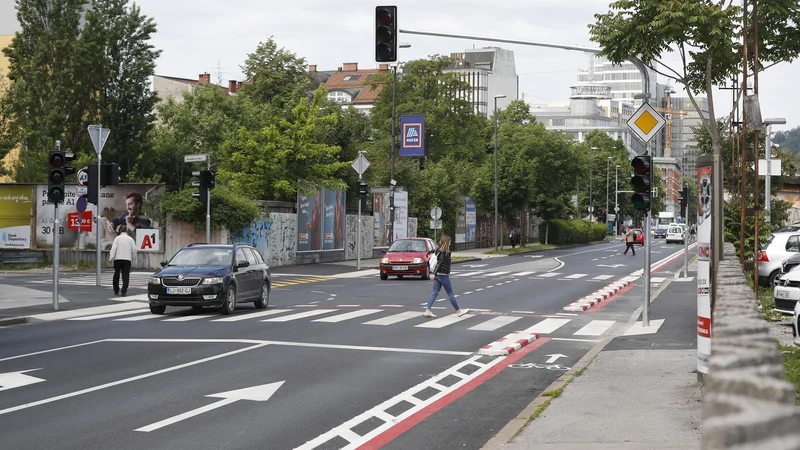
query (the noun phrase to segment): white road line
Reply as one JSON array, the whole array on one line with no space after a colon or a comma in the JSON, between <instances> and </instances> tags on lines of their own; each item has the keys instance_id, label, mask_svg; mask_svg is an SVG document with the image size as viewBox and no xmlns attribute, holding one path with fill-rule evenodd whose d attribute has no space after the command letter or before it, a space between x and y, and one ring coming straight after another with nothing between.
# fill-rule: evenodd
<instances>
[{"instance_id":1,"label":"white road line","mask_svg":"<svg viewBox=\"0 0 800 450\"><path fill-rule=\"evenodd\" d=\"M614 325L615 321L611 320L593 320L576 332L575 331L574 335L579 336L600 336L606 331L613 325Z\"/></svg>"},{"instance_id":2,"label":"white road line","mask_svg":"<svg viewBox=\"0 0 800 450\"><path fill-rule=\"evenodd\" d=\"M488 312L492 311L490 309L486 309L470 308L470 311L483 312Z\"/></svg>"},{"instance_id":3,"label":"white road line","mask_svg":"<svg viewBox=\"0 0 800 450\"><path fill-rule=\"evenodd\" d=\"M314 320L311 321L313 322L336 323L351 319L368 315L376 313L383 311L379 309L362 309L364 310L353 311L346 313L336 315Z\"/></svg>"},{"instance_id":4,"label":"white road line","mask_svg":"<svg viewBox=\"0 0 800 450\"><path fill-rule=\"evenodd\" d=\"M299 319L328 313L338 311L335 309L318 309L294 314L280 317L262 320L261 322L286 322Z\"/></svg>"},{"instance_id":5,"label":"white road line","mask_svg":"<svg viewBox=\"0 0 800 450\"><path fill-rule=\"evenodd\" d=\"M196 314L192 315L177 317L163 320L163 321L176 322L182 322L202 319L210 317L216 317L216 314Z\"/></svg>"},{"instance_id":6,"label":"white road line","mask_svg":"<svg viewBox=\"0 0 800 450\"><path fill-rule=\"evenodd\" d=\"M106 318L115 317L125 315L140 314L145 312L149 312L149 309L138 309L136 310L120 311L102 314L71 318L66 320L75 320L84 321L101 319Z\"/></svg>"},{"instance_id":7,"label":"white road line","mask_svg":"<svg viewBox=\"0 0 800 450\"><path fill-rule=\"evenodd\" d=\"M269 310L243 314L211 320L211 322L233 322L251 319L266 316L277 314L293 310L289 309L271 309Z\"/></svg>"},{"instance_id":8,"label":"white road line","mask_svg":"<svg viewBox=\"0 0 800 450\"><path fill-rule=\"evenodd\" d=\"M546 278L555 277L561 275L561 273L555 272L549 272L545 273L539 274L536 276Z\"/></svg>"},{"instance_id":9,"label":"white road line","mask_svg":"<svg viewBox=\"0 0 800 450\"><path fill-rule=\"evenodd\" d=\"M374 320L362 323L368 325L389 325L410 319L418 317L422 317L422 312L417 312L411 311L409 312L404 312Z\"/></svg>"},{"instance_id":10,"label":"white road line","mask_svg":"<svg viewBox=\"0 0 800 450\"><path fill-rule=\"evenodd\" d=\"M570 279L577 279L585 277L587 274L576 273L568 276L566 276L563 278Z\"/></svg>"},{"instance_id":11,"label":"white road line","mask_svg":"<svg viewBox=\"0 0 800 450\"><path fill-rule=\"evenodd\" d=\"M460 317L456 314L452 314L447 316L432 320L415 326L415 327L426 328L442 328L449 325L465 320L469 318L475 317L475 315L470 314L466 314Z\"/></svg>"},{"instance_id":12,"label":"white road line","mask_svg":"<svg viewBox=\"0 0 800 450\"><path fill-rule=\"evenodd\" d=\"M513 275L516 277L524 276L528 275L536 273L536 272L531 271L527 271L525 272L520 272Z\"/></svg>"},{"instance_id":13,"label":"white road line","mask_svg":"<svg viewBox=\"0 0 800 450\"><path fill-rule=\"evenodd\" d=\"M471 276L472 276L484 273L486 271L476 271L472 272L460 273L454 276L460 277Z\"/></svg>"},{"instance_id":14,"label":"white road line","mask_svg":"<svg viewBox=\"0 0 800 450\"><path fill-rule=\"evenodd\" d=\"M565 313L559 312L555 314L557 315L564 316L577 316L580 314L574 313Z\"/></svg>"},{"instance_id":15,"label":"white road line","mask_svg":"<svg viewBox=\"0 0 800 450\"><path fill-rule=\"evenodd\" d=\"M512 323L522 318L518 316L498 316L486 321L482 323L469 328L469 330L482 331L492 331Z\"/></svg>"},{"instance_id":16,"label":"white road line","mask_svg":"<svg viewBox=\"0 0 800 450\"><path fill-rule=\"evenodd\" d=\"M30 408L89 393L135 381L166 373L233 355L263 347L268 345L266 342L255 345L212 356L170 367L116 381L68 393L13 407L0 410L0 415Z\"/></svg>"},{"instance_id":17,"label":"white road line","mask_svg":"<svg viewBox=\"0 0 800 450\"><path fill-rule=\"evenodd\" d=\"M547 318L542 321L523 331L523 333L533 333L548 334L553 332L572 320L573 319L567 319Z\"/></svg>"},{"instance_id":18,"label":"white road line","mask_svg":"<svg viewBox=\"0 0 800 450\"><path fill-rule=\"evenodd\" d=\"M132 317L128 317L116 319L112 320L114 321L139 321L152 319L159 318L163 318L163 316L150 313L150 314L141 315Z\"/></svg>"},{"instance_id":19,"label":"white road line","mask_svg":"<svg viewBox=\"0 0 800 450\"><path fill-rule=\"evenodd\" d=\"M471 294L474 292L470 291L468 291L463 294L465 295Z\"/></svg>"},{"instance_id":20,"label":"white road line","mask_svg":"<svg viewBox=\"0 0 800 450\"><path fill-rule=\"evenodd\" d=\"M511 311L512 313L523 314L535 314L535 312L533 311Z\"/></svg>"},{"instance_id":21,"label":"white road line","mask_svg":"<svg viewBox=\"0 0 800 450\"><path fill-rule=\"evenodd\" d=\"M497 272L486 274L484 275L488 277L491 276L497 276L507 274L511 272L506 272L500 271L502 272Z\"/></svg>"},{"instance_id":22,"label":"white road line","mask_svg":"<svg viewBox=\"0 0 800 450\"><path fill-rule=\"evenodd\" d=\"M337 305L337 308L347 308L358 307L361 305L353 304L343 304L341 305Z\"/></svg>"},{"instance_id":23,"label":"white road line","mask_svg":"<svg viewBox=\"0 0 800 450\"><path fill-rule=\"evenodd\" d=\"M402 307L405 305L388 304L384 304L386 305L378 305L383 308L384 307Z\"/></svg>"},{"instance_id":24,"label":"white road line","mask_svg":"<svg viewBox=\"0 0 800 450\"><path fill-rule=\"evenodd\" d=\"M61 320L70 318L117 311L137 309L148 306L140 302L124 302L101 306L45 313L37 314L30 317L33 319L48 321Z\"/></svg>"},{"instance_id":25,"label":"white road line","mask_svg":"<svg viewBox=\"0 0 800 450\"><path fill-rule=\"evenodd\" d=\"M600 275L593 277L592 280L605 280L613 277L613 275Z\"/></svg>"}]
</instances>

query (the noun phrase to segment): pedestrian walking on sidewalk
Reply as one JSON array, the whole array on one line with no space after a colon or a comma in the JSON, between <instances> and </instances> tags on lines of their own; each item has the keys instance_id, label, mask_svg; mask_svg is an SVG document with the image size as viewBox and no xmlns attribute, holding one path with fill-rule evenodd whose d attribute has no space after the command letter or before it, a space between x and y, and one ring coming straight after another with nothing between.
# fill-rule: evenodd
<instances>
[{"instance_id":1,"label":"pedestrian walking on sidewalk","mask_svg":"<svg viewBox=\"0 0 800 450\"><path fill-rule=\"evenodd\" d=\"M626 243L626 248L622 255L625 255L629 249L632 251L633 256L635 256L635 252L634 245L636 238L636 234L633 228L629 228L625 235Z\"/></svg>"},{"instance_id":2,"label":"pedestrian walking on sidewalk","mask_svg":"<svg viewBox=\"0 0 800 450\"><path fill-rule=\"evenodd\" d=\"M120 290L119 283L120 275L122 275L122 283L121 296L126 296L129 284L129 279L132 260L137 251L135 241L128 234L125 225L120 225L117 230L117 235L113 241L109 256L109 261L114 263L113 287L115 295L120 295Z\"/></svg>"},{"instance_id":3,"label":"pedestrian walking on sidewalk","mask_svg":"<svg viewBox=\"0 0 800 450\"><path fill-rule=\"evenodd\" d=\"M428 301L424 316L432 318L436 317L431 308L442 287L444 287L450 302L459 317L469 312L469 308L460 309L455 298L450 279L451 259L451 254L450 249L451 239L449 235L443 234L440 239L439 248L435 252L437 259L436 267L432 268L430 279L434 280L433 291Z\"/></svg>"}]
</instances>

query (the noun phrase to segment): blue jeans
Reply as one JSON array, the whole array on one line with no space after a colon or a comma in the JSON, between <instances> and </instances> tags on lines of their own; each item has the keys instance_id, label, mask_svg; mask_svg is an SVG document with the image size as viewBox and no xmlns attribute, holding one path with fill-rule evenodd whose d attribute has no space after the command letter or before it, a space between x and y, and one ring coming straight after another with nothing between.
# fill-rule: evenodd
<instances>
[{"instance_id":1,"label":"blue jeans","mask_svg":"<svg viewBox=\"0 0 800 450\"><path fill-rule=\"evenodd\" d=\"M433 291L428 301L427 309L430 309L443 286L449 298L450 303L456 310L460 309L456 301L453 291L450 279L449 274L437 274L434 280Z\"/></svg>"}]
</instances>

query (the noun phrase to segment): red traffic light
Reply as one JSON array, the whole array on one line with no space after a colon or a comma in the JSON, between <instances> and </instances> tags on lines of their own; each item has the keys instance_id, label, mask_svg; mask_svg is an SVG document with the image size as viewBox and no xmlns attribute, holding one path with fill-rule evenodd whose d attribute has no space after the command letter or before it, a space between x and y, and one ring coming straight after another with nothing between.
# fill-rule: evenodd
<instances>
[{"instance_id":1,"label":"red traffic light","mask_svg":"<svg viewBox=\"0 0 800 450\"><path fill-rule=\"evenodd\" d=\"M391 25L394 19L393 15L389 8L395 8L393 7L376 7L376 20L378 24L385 25Z\"/></svg>"},{"instance_id":2,"label":"red traffic light","mask_svg":"<svg viewBox=\"0 0 800 450\"><path fill-rule=\"evenodd\" d=\"M51 166L54 167L61 168L65 163L64 153L51 153L49 161Z\"/></svg>"},{"instance_id":3,"label":"red traffic light","mask_svg":"<svg viewBox=\"0 0 800 450\"><path fill-rule=\"evenodd\" d=\"M650 168L650 161L649 156L637 156L630 162L633 168L635 173L639 175L649 174Z\"/></svg>"}]
</instances>

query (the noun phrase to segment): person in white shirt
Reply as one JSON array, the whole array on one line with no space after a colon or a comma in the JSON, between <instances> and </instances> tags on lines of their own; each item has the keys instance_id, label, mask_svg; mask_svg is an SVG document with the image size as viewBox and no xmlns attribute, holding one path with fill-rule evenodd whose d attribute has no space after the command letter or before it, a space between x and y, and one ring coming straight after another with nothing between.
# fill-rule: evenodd
<instances>
[{"instance_id":1,"label":"person in white shirt","mask_svg":"<svg viewBox=\"0 0 800 450\"><path fill-rule=\"evenodd\" d=\"M116 296L120 294L119 281L121 273L123 282L121 292L122 297L126 296L127 291L129 284L129 279L132 260L137 251L135 241L127 234L126 225L120 225L117 230L117 235L113 241L109 256L109 261L114 263L113 288Z\"/></svg>"}]
</instances>

